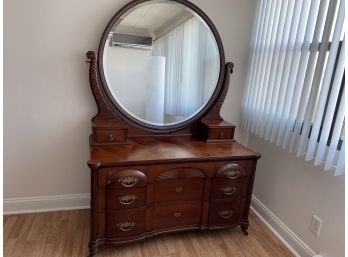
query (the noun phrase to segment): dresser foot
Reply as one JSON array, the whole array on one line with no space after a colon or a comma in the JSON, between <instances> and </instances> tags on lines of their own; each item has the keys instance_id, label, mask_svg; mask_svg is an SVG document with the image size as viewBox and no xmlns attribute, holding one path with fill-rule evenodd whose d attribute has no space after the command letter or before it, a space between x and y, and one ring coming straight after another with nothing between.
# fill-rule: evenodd
<instances>
[{"instance_id":1,"label":"dresser foot","mask_svg":"<svg viewBox=\"0 0 348 257\"><path fill-rule=\"evenodd\" d=\"M96 255L97 249L97 243L93 241L90 241L88 247L89 249L89 253L87 257L94 257L95 253Z\"/></svg>"},{"instance_id":2,"label":"dresser foot","mask_svg":"<svg viewBox=\"0 0 348 257\"><path fill-rule=\"evenodd\" d=\"M248 235L248 233L249 221L247 220L243 220L240 226L242 231L244 234L244 235Z\"/></svg>"}]
</instances>

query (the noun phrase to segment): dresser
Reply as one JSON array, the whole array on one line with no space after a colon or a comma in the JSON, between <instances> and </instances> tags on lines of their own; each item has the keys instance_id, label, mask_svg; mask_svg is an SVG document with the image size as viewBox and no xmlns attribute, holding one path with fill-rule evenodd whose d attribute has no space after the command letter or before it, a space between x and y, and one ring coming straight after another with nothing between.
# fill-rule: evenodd
<instances>
[{"instance_id":1,"label":"dresser","mask_svg":"<svg viewBox=\"0 0 348 257\"><path fill-rule=\"evenodd\" d=\"M88 164L91 173L91 238L89 244L89 257L97 255L97 247L102 244L110 244L119 245L138 241L165 233L195 230L225 229L240 226L241 232L247 235L249 211L257 162L261 155L236 142L234 135L236 127L223 119L219 114L230 85L230 76L234 66L231 62L225 63L222 42L214 25L205 13L187 0L137 0L129 3L116 13L104 31L98 53L91 51L87 53L91 89L99 111L92 119L92 133L89 138L90 146L90 157ZM185 17L183 21L171 29L166 24L167 34L180 29L182 23L192 31L197 28L200 36L205 35L206 47L212 39L216 49L215 62L211 61L212 52L207 53L205 49L199 58L192 54L191 58L198 58L194 63L200 66L210 67L211 63L219 64L214 76L212 71L205 69L205 73L200 73L205 86L186 91L187 95L183 94L183 85L177 88L170 87L168 80L180 83L170 74L171 54L165 52L151 64L157 66L165 59L165 79L158 78L151 87L147 86L147 96L139 96L143 86L141 82L136 84L138 92L131 90L133 77L126 77L116 83L110 73L115 72L117 78L122 77L128 68L107 59L113 52L118 53L121 59L120 53L131 51L132 56L145 48L153 54L157 50L155 45L148 48L143 41L138 47L140 34L125 38L119 36L140 13L152 14L150 10L171 13L175 13L174 18ZM190 87L195 87L193 75L176 70L182 81L184 77L191 82ZM204 97L205 92L211 93L195 107L191 103L197 100L197 92ZM182 97L175 103L166 92L171 90ZM167 41L159 42L164 35L152 38L152 44L161 44L164 49ZM135 105L145 102L146 114L137 111ZM122 93L129 88L127 95L131 101L122 98ZM192 112L180 111L190 105ZM159 74L152 74L150 69L151 81ZM165 90L161 99L161 84ZM145 19L144 23L156 26L149 21ZM191 74L199 74L198 68ZM144 85L149 78L144 76ZM128 34L135 33L134 27ZM132 75L135 67L130 67ZM204 24L199 27L197 21ZM169 23L163 19L163 24ZM134 77L139 75L134 71ZM173 111L173 106L178 110Z\"/></svg>"},{"instance_id":2,"label":"dresser","mask_svg":"<svg viewBox=\"0 0 348 257\"><path fill-rule=\"evenodd\" d=\"M111 242L117 244L136 241L162 233L198 229L215 229L236 226L240 225L243 232L247 235L249 209L257 159L261 156L235 142L209 144L189 138L162 138L144 137L146 138L132 138L127 146L91 146L91 160L87 163L91 169L92 193L92 232L93 240L89 247L93 248L102 242Z\"/></svg>"}]
</instances>

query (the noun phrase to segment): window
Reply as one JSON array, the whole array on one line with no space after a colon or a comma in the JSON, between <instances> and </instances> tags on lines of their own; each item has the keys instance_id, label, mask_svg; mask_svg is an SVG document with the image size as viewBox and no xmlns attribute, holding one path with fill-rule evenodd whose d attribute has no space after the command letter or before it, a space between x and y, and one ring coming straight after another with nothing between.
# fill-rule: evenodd
<instances>
[{"instance_id":1,"label":"window","mask_svg":"<svg viewBox=\"0 0 348 257\"><path fill-rule=\"evenodd\" d=\"M345 71L344 67L345 41L343 28L344 20L344 0L259 0L256 20L251 48L252 52L250 61L247 85L243 105L242 127L294 153L298 156L305 156L305 160L314 160L314 165L322 165L326 171L334 171L335 175L341 175L344 171L344 91Z\"/></svg>"}]
</instances>

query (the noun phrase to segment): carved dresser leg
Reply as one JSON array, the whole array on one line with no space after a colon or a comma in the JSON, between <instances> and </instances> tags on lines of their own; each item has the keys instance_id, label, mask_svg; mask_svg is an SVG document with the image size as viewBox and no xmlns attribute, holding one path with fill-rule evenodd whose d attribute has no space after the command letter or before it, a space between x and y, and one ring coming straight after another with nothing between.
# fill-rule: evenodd
<instances>
[{"instance_id":1,"label":"carved dresser leg","mask_svg":"<svg viewBox=\"0 0 348 257\"><path fill-rule=\"evenodd\" d=\"M240 225L242 232L245 234L243 235L248 235L248 231L247 231L249 226L249 222L248 219L246 219L242 221L241 226Z\"/></svg>"},{"instance_id":2,"label":"carved dresser leg","mask_svg":"<svg viewBox=\"0 0 348 257\"><path fill-rule=\"evenodd\" d=\"M97 243L93 241L90 241L88 247L89 249L89 253L87 257L94 257L95 253L96 255L97 249Z\"/></svg>"}]
</instances>

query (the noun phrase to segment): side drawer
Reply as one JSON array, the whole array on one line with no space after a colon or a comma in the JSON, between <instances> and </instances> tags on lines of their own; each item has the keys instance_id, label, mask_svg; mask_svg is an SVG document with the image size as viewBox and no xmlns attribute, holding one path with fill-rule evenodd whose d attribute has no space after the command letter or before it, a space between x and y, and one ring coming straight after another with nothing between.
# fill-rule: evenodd
<instances>
[{"instance_id":1,"label":"side drawer","mask_svg":"<svg viewBox=\"0 0 348 257\"><path fill-rule=\"evenodd\" d=\"M140 208L136 209L117 211L106 211L106 236L110 238L121 238L135 236L144 233L145 227L145 208Z\"/></svg>"},{"instance_id":2,"label":"side drawer","mask_svg":"<svg viewBox=\"0 0 348 257\"><path fill-rule=\"evenodd\" d=\"M240 177L249 176L252 174L252 161L232 161L230 162L220 163L216 164L215 169L217 170L216 173L216 177L232 179L236 179Z\"/></svg>"},{"instance_id":3,"label":"side drawer","mask_svg":"<svg viewBox=\"0 0 348 257\"><path fill-rule=\"evenodd\" d=\"M238 223L239 221L240 213L240 199L235 199L237 200L230 200L212 201L210 206L209 215L209 225L233 225Z\"/></svg>"},{"instance_id":4,"label":"side drawer","mask_svg":"<svg viewBox=\"0 0 348 257\"><path fill-rule=\"evenodd\" d=\"M129 168L130 169L126 169L115 172L107 178L106 185L109 188L130 188L147 185L146 184L147 182L147 178L145 174L141 171L135 169Z\"/></svg>"},{"instance_id":5,"label":"side drawer","mask_svg":"<svg viewBox=\"0 0 348 257\"><path fill-rule=\"evenodd\" d=\"M156 206L154 210L153 223L154 228L157 229L163 228L174 227L189 225L193 225L200 224L201 218L201 203L178 203L176 204L172 204Z\"/></svg>"},{"instance_id":6,"label":"side drawer","mask_svg":"<svg viewBox=\"0 0 348 257\"><path fill-rule=\"evenodd\" d=\"M203 194L204 180L200 179L198 180L184 180L162 181L154 185L154 199L155 203L159 203L169 201L183 200L190 201L194 201L196 200L201 201Z\"/></svg>"},{"instance_id":7,"label":"side drawer","mask_svg":"<svg viewBox=\"0 0 348 257\"><path fill-rule=\"evenodd\" d=\"M233 180L222 178L217 178L213 180L212 193L211 199L228 199L237 198L241 196L241 195L243 180L240 178Z\"/></svg>"},{"instance_id":8,"label":"side drawer","mask_svg":"<svg viewBox=\"0 0 348 257\"><path fill-rule=\"evenodd\" d=\"M108 210L117 209L124 209L140 207L145 206L146 200L146 187L136 187L138 188L126 189L108 188L106 192L106 207Z\"/></svg>"}]
</instances>

